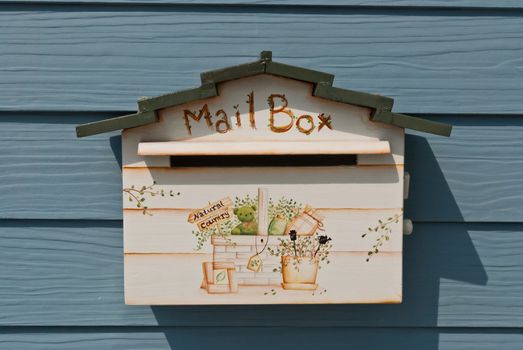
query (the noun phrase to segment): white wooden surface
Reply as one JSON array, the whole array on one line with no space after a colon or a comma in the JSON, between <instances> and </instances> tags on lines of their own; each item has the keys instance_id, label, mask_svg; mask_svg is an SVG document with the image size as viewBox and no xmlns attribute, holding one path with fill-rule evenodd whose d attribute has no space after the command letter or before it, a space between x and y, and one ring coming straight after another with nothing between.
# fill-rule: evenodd
<instances>
[{"instance_id":1,"label":"white wooden surface","mask_svg":"<svg viewBox=\"0 0 523 350\"><path fill-rule=\"evenodd\" d=\"M152 302L157 305L214 304L303 304L326 303L399 303L402 299L402 252L390 252L379 255L367 263L365 261L366 253L335 252L331 254L331 263L319 269L318 282L321 287L315 292L289 291L276 287L251 286L240 288L239 292L234 294L217 294L210 296L202 289L198 289L202 278L201 273L196 273L190 266L197 266L201 269L201 261L209 261L213 256L202 254L125 254L126 277L125 282L125 303L133 305L148 304ZM271 295L271 289L276 289L276 295ZM328 291L320 294L324 290Z\"/></svg>"},{"instance_id":2,"label":"white wooden surface","mask_svg":"<svg viewBox=\"0 0 523 350\"><path fill-rule=\"evenodd\" d=\"M362 208L366 209L385 208L401 208L403 204L403 166L338 166L334 167L319 167L279 168L275 167L259 168L136 168L123 169L125 187L149 185L156 181L157 187L180 194L173 197L167 196L148 197L146 201L149 208L198 208L218 199L229 196L256 195L257 186L268 187L272 198L291 197L297 201L318 208ZM136 208L133 202L129 202L125 197L124 208Z\"/></svg>"},{"instance_id":3,"label":"white wooden surface","mask_svg":"<svg viewBox=\"0 0 523 350\"><path fill-rule=\"evenodd\" d=\"M145 196L146 214L124 195L124 235L126 304L247 304L318 303L398 303L402 297L402 220L391 224L392 234L382 247L380 253L367 262L368 253L381 233L372 232L363 238L368 229L403 211L403 161L404 129L369 121L371 110L312 97L312 84L266 75L261 75L220 84L218 97L160 110L158 123L127 130L123 132L123 188L154 185L154 190L174 194L163 196ZM318 288L314 294L309 291L288 291L277 287L276 295L272 295L268 286L240 286L238 293L225 295L210 294L199 288L202 276L201 263L212 260L211 242L206 242L200 251L195 251L198 242L192 233L196 226L187 222L187 214L223 197L257 197L259 188L263 188L267 196L276 201L284 197L315 208L325 217L323 233L332 238L331 263L322 267L318 274ZM170 167L169 155L280 154L311 154L332 153L359 153L357 166L262 167L205 167ZM273 125L284 125L291 121L290 116L309 115L314 127L307 135L294 124L285 132L275 132L270 120L271 112L268 97L272 94L285 95L286 102L280 97L273 97L275 111L287 105L285 111L274 115ZM319 130L320 114L330 117L332 129L325 125ZM184 116L187 109L198 119L199 111L206 108L210 114L202 113L199 121ZM249 93L252 97L254 114L249 114ZM224 130L226 114L230 130ZM268 236L271 242L277 242L278 236Z\"/></svg>"},{"instance_id":4,"label":"white wooden surface","mask_svg":"<svg viewBox=\"0 0 523 350\"><path fill-rule=\"evenodd\" d=\"M124 213L124 229L125 233L124 248L125 253L195 253L196 241L191 232L196 227L185 220L190 209L156 209L149 210L154 216L144 215L140 210L126 209ZM344 250L358 252L368 252L378 234L370 234L363 239L361 235L367 232L369 226L376 226L379 220L385 219L401 212L400 208L385 209L320 209L320 213L325 216L324 224L326 228L326 232L333 240L333 250ZM401 223L395 223L391 225L393 233L390 240L382 247L382 251L389 251L402 252L402 232ZM211 244L206 244L200 252L205 253L212 253ZM270 240L276 241L280 236L269 236Z\"/></svg>"},{"instance_id":5,"label":"white wooden surface","mask_svg":"<svg viewBox=\"0 0 523 350\"><path fill-rule=\"evenodd\" d=\"M264 141L258 142L248 142L244 141L232 142L195 142L171 141L169 142L140 142L138 148L138 154L142 156L162 156L169 155L192 156L199 156L212 155L216 156L233 155L299 155L304 154L308 155L323 154L386 154L390 153L389 141L361 141L357 142L343 141L325 141L317 142L295 141L284 144Z\"/></svg>"}]
</instances>

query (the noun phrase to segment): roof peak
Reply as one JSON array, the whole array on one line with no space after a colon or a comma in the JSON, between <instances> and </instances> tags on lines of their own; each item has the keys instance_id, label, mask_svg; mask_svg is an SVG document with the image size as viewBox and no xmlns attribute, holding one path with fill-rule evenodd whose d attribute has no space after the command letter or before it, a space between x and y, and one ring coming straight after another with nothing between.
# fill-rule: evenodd
<instances>
[{"instance_id":1,"label":"roof peak","mask_svg":"<svg viewBox=\"0 0 523 350\"><path fill-rule=\"evenodd\" d=\"M332 101L365 107L373 109L371 119L376 121L401 127L444 136L450 136L452 126L423 119L392 112L393 99L388 97L340 88L332 86L334 78L333 74L323 72L276 62L272 61L272 51L262 51L256 61L201 73L201 86L196 88L166 94L149 98L143 98L138 101L138 113L77 126L77 136L81 137L111 131L145 125L158 121L156 114L157 110L198 100L218 96L217 89L217 84L227 81L263 74L268 74L306 82L314 84L313 96L324 98Z\"/></svg>"},{"instance_id":2,"label":"roof peak","mask_svg":"<svg viewBox=\"0 0 523 350\"><path fill-rule=\"evenodd\" d=\"M258 60L238 65L213 70L201 73L201 79L202 85L212 83L219 83L265 73L316 84L321 83L332 85L334 78L332 74L319 71L272 61L272 51L262 51L259 56Z\"/></svg>"}]
</instances>

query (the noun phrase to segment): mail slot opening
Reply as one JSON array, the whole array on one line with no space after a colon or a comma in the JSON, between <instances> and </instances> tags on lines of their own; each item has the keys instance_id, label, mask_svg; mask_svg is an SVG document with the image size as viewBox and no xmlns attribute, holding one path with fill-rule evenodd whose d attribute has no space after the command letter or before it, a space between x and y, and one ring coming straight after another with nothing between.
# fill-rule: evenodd
<instances>
[{"instance_id":1,"label":"mail slot opening","mask_svg":"<svg viewBox=\"0 0 523 350\"><path fill-rule=\"evenodd\" d=\"M347 166L356 165L357 161L357 156L352 154L329 154L327 155L239 155L217 156L170 156L170 163L171 167L308 167L331 166Z\"/></svg>"}]
</instances>

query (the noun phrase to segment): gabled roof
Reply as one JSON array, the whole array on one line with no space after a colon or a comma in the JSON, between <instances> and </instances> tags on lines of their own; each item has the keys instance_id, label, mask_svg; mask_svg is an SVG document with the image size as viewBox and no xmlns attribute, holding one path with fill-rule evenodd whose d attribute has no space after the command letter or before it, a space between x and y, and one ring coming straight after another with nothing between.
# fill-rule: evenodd
<instances>
[{"instance_id":1,"label":"gabled roof","mask_svg":"<svg viewBox=\"0 0 523 350\"><path fill-rule=\"evenodd\" d=\"M332 86L334 75L304 68L284 64L272 61L272 51L263 51L260 55L260 59L253 62L216 70L201 73L201 87L190 89L149 98L143 98L138 101L138 112L136 113L77 126L77 136L82 137L117 130L141 126L159 121L155 111L165 108L183 104L197 100L218 96L217 91L217 84L226 81L262 74L268 74L308 82L314 84L313 96L319 97L333 101L365 107L373 109L371 120L404 128L445 136L450 136L452 126L447 124L439 123L420 118L392 112L393 99L388 97L334 87Z\"/></svg>"}]
</instances>

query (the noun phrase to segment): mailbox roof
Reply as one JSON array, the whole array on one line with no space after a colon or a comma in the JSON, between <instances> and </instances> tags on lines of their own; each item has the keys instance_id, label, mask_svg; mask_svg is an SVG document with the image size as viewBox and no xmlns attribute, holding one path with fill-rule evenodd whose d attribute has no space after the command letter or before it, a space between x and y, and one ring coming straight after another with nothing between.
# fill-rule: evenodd
<instances>
[{"instance_id":1,"label":"mailbox roof","mask_svg":"<svg viewBox=\"0 0 523 350\"><path fill-rule=\"evenodd\" d=\"M77 126L77 136L82 137L122 129L146 125L158 121L156 111L165 108L187 103L193 101L217 96L217 84L226 81L262 74L269 74L307 82L314 84L313 96L319 97L333 101L366 107L373 109L371 120L406 128L444 136L450 136L452 126L447 124L439 123L421 118L392 112L393 98L345 89L332 86L334 75L322 72L272 61L272 53L264 50L257 61L202 73L201 78L202 83L200 87L148 98L143 98L138 101L138 113L131 114Z\"/></svg>"}]
</instances>

